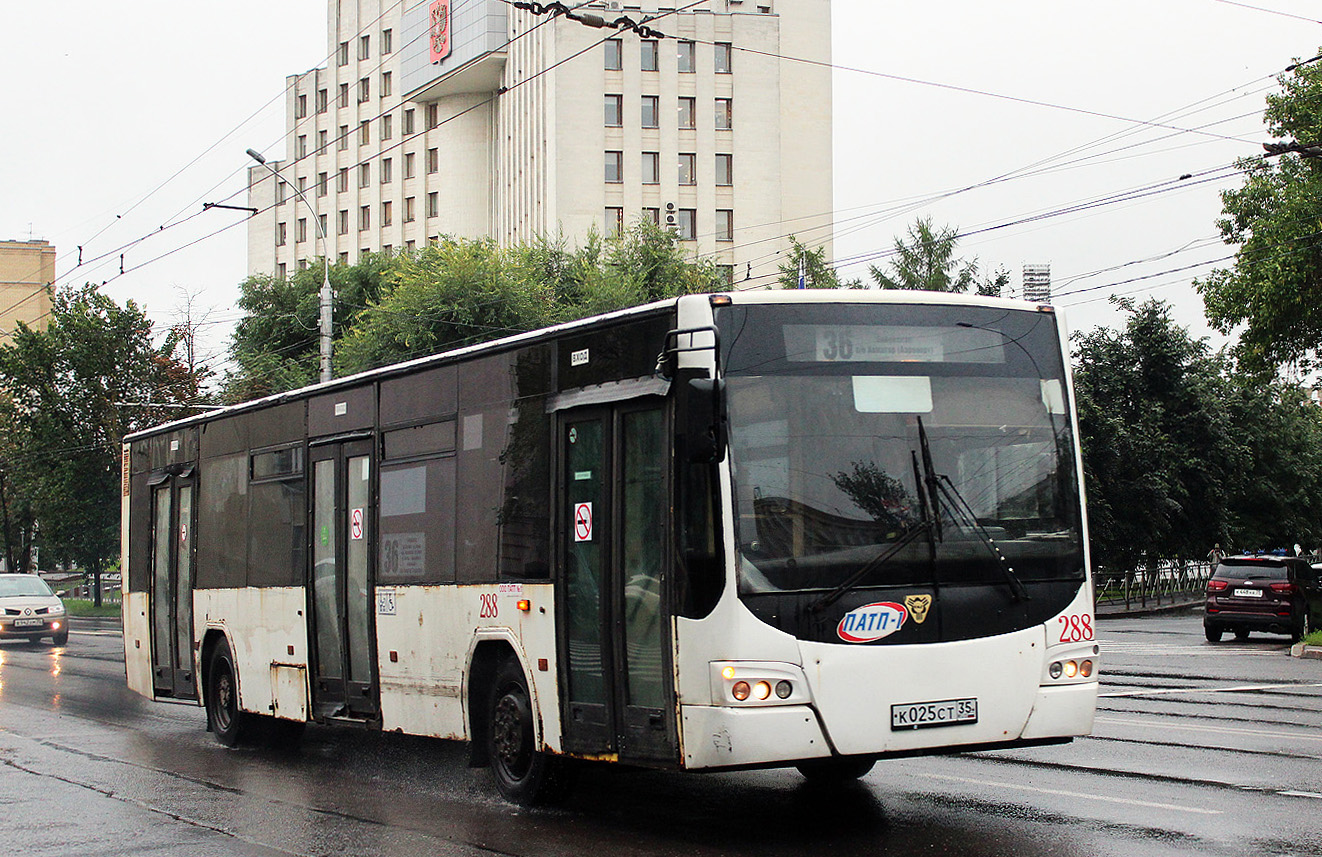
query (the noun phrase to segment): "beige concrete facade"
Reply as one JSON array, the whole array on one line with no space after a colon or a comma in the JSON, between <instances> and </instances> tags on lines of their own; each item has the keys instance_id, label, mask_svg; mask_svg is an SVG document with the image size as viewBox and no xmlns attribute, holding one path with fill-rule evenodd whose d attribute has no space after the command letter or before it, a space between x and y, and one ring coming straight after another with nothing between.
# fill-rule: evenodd
<instances>
[{"instance_id":1,"label":"beige concrete facade","mask_svg":"<svg viewBox=\"0 0 1322 857\"><path fill-rule=\"evenodd\" d=\"M44 331L51 304L49 287L55 280L56 249L44 240L29 241L0 241L0 343L7 342L19 321Z\"/></svg>"},{"instance_id":2,"label":"beige concrete facade","mask_svg":"<svg viewBox=\"0 0 1322 857\"><path fill-rule=\"evenodd\" d=\"M573 245L644 217L679 230L690 253L725 266L737 288L771 284L793 234L831 256L832 164L829 0L712 0L685 12L613 2L587 3L580 12L649 22L665 38L643 38L633 31L590 28L569 19L534 15L497 0L453 0L452 55L435 63L428 54L430 0L328 0L328 66L288 78L286 161L274 164L323 219L331 261L355 262L362 252L417 247L444 234L494 238L504 244L560 235ZM249 175L249 204L260 210L249 224L249 271L285 275L323 255L312 211L287 187L281 201L266 169L254 166Z\"/></svg>"}]
</instances>

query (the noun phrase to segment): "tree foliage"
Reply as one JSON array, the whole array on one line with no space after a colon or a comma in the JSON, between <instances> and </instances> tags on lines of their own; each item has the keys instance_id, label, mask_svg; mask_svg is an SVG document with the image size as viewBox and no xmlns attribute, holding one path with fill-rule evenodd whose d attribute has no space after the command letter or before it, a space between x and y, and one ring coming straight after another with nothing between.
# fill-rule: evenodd
<instances>
[{"instance_id":1,"label":"tree foliage","mask_svg":"<svg viewBox=\"0 0 1322 857\"><path fill-rule=\"evenodd\" d=\"M1009 283L1009 272L1000 267L988 277L981 276L977 259L966 260L956 256L959 234L957 228L948 226L937 230L930 218L918 218L908 231L908 240L897 238L894 243L894 256L885 269L870 265L870 274L876 286L883 289L916 290L963 293L973 292L985 296L1001 296Z\"/></svg>"},{"instance_id":2,"label":"tree foliage","mask_svg":"<svg viewBox=\"0 0 1322 857\"><path fill-rule=\"evenodd\" d=\"M583 247L570 251L562 241L541 240L505 248L489 240L446 237L416 252L370 256L355 266L333 266L330 277L336 291L334 365L338 376L672 296L713 290L723 285L714 264L689 260L675 234L642 220L613 240L590 234ZM230 351L235 367L226 380L226 399L234 401L295 388L315 381L317 364L317 294L321 270L314 266L286 280L254 275L241 284L240 306L247 314L234 333Z\"/></svg>"},{"instance_id":3,"label":"tree foliage","mask_svg":"<svg viewBox=\"0 0 1322 857\"><path fill-rule=\"evenodd\" d=\"M789 289L798 288L801 262L805 288L818 289L849 288L854 289L864 287L860 280L841 281L838 273L825 258L825 248L809 249L794 236L790 235L789 240L792 248L778 268L779 276L777 281L781 287Z\"/></svg>"},{"instance_id":4,"label":"tree foliage","mask_svg":"<svg viewBox=\"0 0 1322 857\"><path fill-rule=\"evenodd\" d=\"M1322 158L1287 152L1278 156L1244 158L1236 163L1245 175L1242 187L1222 192L1223 216L1217 223L1225 243L1239 246L1232 267L1217 270L1195 284L1203 296L1209 322L1224 334L1241 327L1237 351L1248 367L1265 371L1290 362L1304 366L1315 364L1322 339ZM1322 64L1305 64L1279 76L1281 91L1268 95L1264 117L1270 133L1285 149L1322 144Z\"/></svg>"},{"instance_id":5,"label":"tree foliage","mask_svg":"<svg viewBox=\"0 0 1322 857\"><path fill-rule=\"evenodd\" d=\"M176 356L182 341L176 330L154 344L151 321L131 302L122 307L90 285L56 291L45 331L19 323L10 343L0 346L0 385L6 392L0 403L0 452L4 473L3 518L10 523L28 516L40 527L42 545L58 559L72 561L96 575L119 551L120 440L127 433L188 414L165 406L197 402L201 378Z\"/></svg>"},{"instance_id":6,"label":"tree foliage","mask_svg":"<svg viewBox=\"0 0 1322 857\"><path fill-rule=\"evenodd\" d=\"M1106 566L1133 567L1145 557L1203 558L1214 543L1246 550L1303 543L1316 546L1322 535L1322 499L1311 490L1322 477L1322 409L1310 404L1300 387L1283 383L1263 384L1258 376L1237 370L1232 362L1173 322L1167 305L1153 300L1139 306L1122 303L1130 316L1123 330L1098 329L1075 337L1075 378L1094 555Z\"/></svg>"}]
</instances>

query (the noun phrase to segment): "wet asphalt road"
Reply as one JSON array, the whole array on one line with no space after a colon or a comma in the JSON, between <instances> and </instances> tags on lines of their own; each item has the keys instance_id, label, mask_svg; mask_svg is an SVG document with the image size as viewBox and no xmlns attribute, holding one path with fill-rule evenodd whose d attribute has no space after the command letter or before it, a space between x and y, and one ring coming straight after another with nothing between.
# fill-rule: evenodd
<instances>
[{"instance_id":1,"label":"wet asphalt road","mask_svg":"<svg viewBox=\"0 0 1322 857\"><path fill-rule=\"evenodd\" d=\"M883 762L856 786L834 790L808 787L794 771L699 775L603 769L588 771L566 807L547 811L519 810L499 801L484 771L469 770L459 744L311 726L297 752L222 748L207 735L201 709L141 700L125 688L118 630L76 625L67 648L0 641L0 836L7 855L530 855L904 855L1245 855L1322 855L1322 660L1290 659L1285 638L1258 635L1247 642L1205 643L1196 614L1103 620L1099 627L1105 682L1094 736L1065 746L1022 751Z\"/></svg>"}]
</instances>

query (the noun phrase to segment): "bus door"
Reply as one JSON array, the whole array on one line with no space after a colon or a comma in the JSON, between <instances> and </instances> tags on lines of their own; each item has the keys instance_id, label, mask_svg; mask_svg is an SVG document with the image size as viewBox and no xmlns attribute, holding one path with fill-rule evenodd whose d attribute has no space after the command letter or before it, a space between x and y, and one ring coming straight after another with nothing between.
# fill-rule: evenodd
<instances>
[{"instance_id":1,"label":"bus door","mask_svg":"<svg viewBox=\"0 0 1322 857\"><path fill-rule=\"evenodd\" d=\"M617 754L621 760L672 761L678 759L668 601L665 589L669 518L669 446L663 402L645 399L635 403L562 412L558 425L559 461L558 503L561 628L560 650L564 673L564 742L566 751L587 754Z\"/></svg>"},{"instance_id":2,"label":"bus door","mask_svg":"<svg viewBox=\"0 0 1322 857\"><path fill-rule=\"evenodd\" d=\"M160 475L151 482L152 526L152 578L150 598L153 627L153 683L156 696L197 699L194 665L193 593L195 560L194 539L194 473L191 468L181 473Z\"/></svg>"},{"instance_id":3,"label":"bus door","mask_svg":"<svg viewBox=\"0 0 1322 857\"><path fill-rule=\"evenodd\" d=\"M312 537L311 578L308 583L313 675L313 703L316 716L367 719L377 714L377 694L373 645L372 571L374 507L372 443L368 440L314 446L310 453Z\"/></svg>"}]
</instances>

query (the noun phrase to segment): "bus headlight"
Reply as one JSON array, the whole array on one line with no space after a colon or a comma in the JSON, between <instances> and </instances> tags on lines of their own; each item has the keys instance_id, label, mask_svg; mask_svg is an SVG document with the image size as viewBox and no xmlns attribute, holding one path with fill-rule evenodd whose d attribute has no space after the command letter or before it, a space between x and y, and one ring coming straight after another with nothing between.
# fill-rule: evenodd
<instances>
[{"instance_id":1,"label":"bus headlight","mask_svg":"<svg viewBox=\"0 0 1322 857\"><path fill-rule=\"evenodd\" d=\"M805 704L811 701L807 681L800 667L790 663L729 661L711 663L711 685L713 702L718 705L760 706L794 704Z\"/></svg>"}]
</instances>

